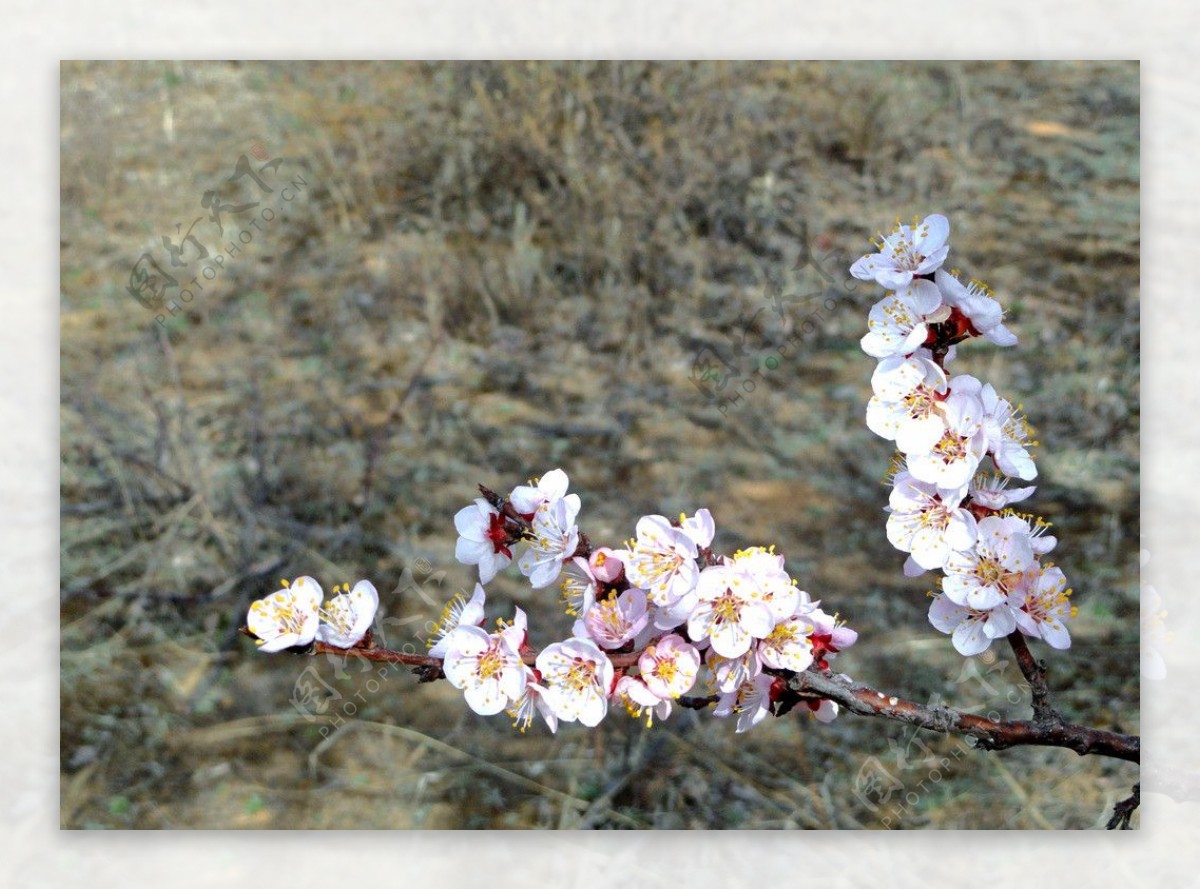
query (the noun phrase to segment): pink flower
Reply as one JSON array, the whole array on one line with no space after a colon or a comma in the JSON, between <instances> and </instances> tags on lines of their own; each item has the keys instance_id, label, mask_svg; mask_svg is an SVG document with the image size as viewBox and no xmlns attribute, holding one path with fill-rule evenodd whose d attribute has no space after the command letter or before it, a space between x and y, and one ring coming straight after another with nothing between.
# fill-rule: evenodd
<instances>
[{"instance_id":1,"label":"pink flower","mask_svg":"<svg viewBox=\"0 0 1200 890\"><path fill-rule=\"evenodd\" d=\"M604 584L612 584L620 578L624 569L623 563L616 551L606 547L600 547L595 550L587 561L591 577Z\"/></svg>"},{"instance_id":2,"label":"pink flower","mask_svg":"<svg viewBox=\"0 0 1200 890\"><path fill-rule=\"evenodd\" d=\"M567 722L578 721L589 727L596 726L606 716L608 696L614 684L614 667L605 654L590 639L572 638L565 641L549 645L537 656L536 667L543 679L545 701L558 719Z\"/></svg>"},{"instance_id":3,"label":"pink flower","mask_svg":"<svg viewBox=\"0 0 1200 890\"><path fill-rule=\"evenodd\" d=\"M1025 635L1042 639L1053 648L1066 649L1070 647L1070 635L1066 625L1067 621L1075 615L1075 609L1070 604L1071 590L1062 571L1056 566L1048 565L1044 567L1036 563L1027 571L1022 585L1023 601L1015 613L1016 624Z\"/></svg>"},{"instance_id":4,"label":"pink flower","mask_svg":"<svg viewBox=\"0 0 1200 890\"><path fill-rule=\"evenodd\" d=\"M296 646L308 645L315 639L320 623L320 607L324 593L318 582L307 576L301 576L290 584L284 580L281 589L251 604L247 619L247 627L258 639L259 651L271 653Z\"/></svg>"},{"instance_id":5,"label":"pink flower","mask_svg":"<svg viewBox=\"0 0 1200 890\"><path fill-rule=\"evenodd\" d=\"M1034 561L1028 525L1017 516L988 516L978 523L976 541L972 549L953 553L945 560L943 588L946 597L957 604L980 610L990 609L1005 602L1012 591L1021 580L1021 574Z\"/></svg>"},{"instance_id":6,"label":"pink flower","mask_svg":"<svg viewBox=\"0 0 1200 890\"><path fill-rule=\"evenodd\" d=\"M519 652L525 636L525 619L519 608L513 625L497 633L489 634L480 627L460 625L446 638L447 649L443 664L443 670L451 685L464 691L466 701L473 711L481 715L493 715L505 710L511 702L519 700L525 692L526 684L525 670Z\"/></svg>"},{"instance_id":7,"label":"pink flower","mask_svg":"<svg viewBox=\"0 0 1200 890\"><path fill-rule=\"evenodd\" d=\"M677 698L689 691L696 681L701 661L699 651L679 635L670 634L649 645L639 658L638 666L642 680L650 692L662 699Z\"/></svg>"},{"instance_id":8,"label":"pink flower","mask_svg":"<svg viewBox=\"0 0 1200 890\"><path fill-rule=\"evenodd\" d=\"M650 601L659 606L671 606L695 588L699 573L695 560L698 554L696 542L682 529L672 527L665 517L658 515L643 516L637 523L635 540L627 551L622 551L620 557L624 564L626 576L631 584L647 591Z\"/></svg>"},{"instance_id":9,"label":"pink flower","mask_svg":"<svg viewBox=\"0 0 1200 890\"><path fill-rule=\"evenodd\" d=\"M596 601L584 616L583 621L590 637L604 649L615 649L634 639L647 625L648 620L646 591L635 588L629 588L618 596Z\"/></svg>"},{"instance_id":10,"label":"pink flower","mask_svg":"<svg viewBox=\"0 0 1200 890\"><path fill-rule=\"evenodd\" d=\"M766 637L774 627L775 620L771 609L763 600L757 583L742 570L730 564L705 568L701 573L697 588L698 602L687 622L688 634L694 641L708 639L715 653L730 658L736 658L748 651L754 640Z\"/></svg>"},{"instance_id":11,"label":"pink flower","mask_svg":"<svg viewBox=\"0 0 1200 890\"><path fill-rule=\"evenodd\" d=\"M433 631L433 635L428 642L430 657L443 658L446 653L448 636L460 626L481 626L485 619L485 591L481 584L476 583L473 595L469 601L465 600L463 594L457 594L447 603Z\"/></svg>"},{"instance_id":12,"label":"pink flower","mask_svg":"<svg viewBox=\"0 0 1200 890\"><path fill-rule=\"evenodd\" d=\"M950 229L948 218L939 214L931 214L918 224L914 221L912 225L897 223L893 231L876 243L877 253L863 256L851 266L850 271L855 278L866 281L874 280L883 287L894 290L908 286L916 275L925 275L940 269L948 254L947 241Z\"/></svg>"},{"instance_id":13,"label":"pink flower","mask_svg":"<svg viewBox=\"0 0 1200 890\"><path fill-rule=\"evenodd\" d=\"M713 713L715 717L737 716L737 733L746 732L764 719L770 713L770 690L775 678L766 674L762 674L745 682L732 692L722 693Z\"/></svg>"},{"instance_id":14,"label":"pink flower","mask_svg":"<svg viewBox=\"0 0 1200 890\"><path fill-rule=\"evenodd\" d=\"M658 696L648 688L641 678L623 675L617 681L612 698L623 702L630 715L638 719L645 715L647 727L651 726L654 718L665 719L669 716L673 705L669 698Z\"/></svg>"},{"instance_id":15,"label":"pink flower","mask_svg":"<svg viewBox=\"0 0 1200 890\"><path fill-rule=\"evenodd\" d=\"M379 604L379 595L370 581L361 580L351 589L346 584L342 593L338 594L336 585L333 592L337 595L325 603L321 611L322 622L317 631L317 639L331 646L342 648L351 648L358 644L370 629Z\"/></svg>"}]
</instances>

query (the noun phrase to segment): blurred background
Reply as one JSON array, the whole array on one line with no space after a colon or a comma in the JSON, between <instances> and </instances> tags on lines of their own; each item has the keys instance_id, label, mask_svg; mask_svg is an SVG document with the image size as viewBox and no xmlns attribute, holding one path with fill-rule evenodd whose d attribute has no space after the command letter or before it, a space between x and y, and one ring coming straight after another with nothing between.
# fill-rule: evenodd
<instances>
[{"instance_id":1,"label":"blurred background","mask_svg":"<svg viewBox=\"0 0 1200 890\"><path fill-rule=\"evenodd\" d=\"M892 220L941 212L952 219L950 267L987 281L1008 309L1017 349L968 344L954 369L984 377L1024 407L1041 440L1039 490L1028 506L1053 522L1079 611L1069 652L1033 651L1048 660L1059 707L1075 721L1138 732L1139 71L1136 63L82 63L61 66L62 513L61 824L69 828L1097 828L1137 778L1133 766L1053 749L976 753L959 740L849 716L828 727L793 714L735 736L733 723L689 712L650 727L615 713L598 729L515 732L509 719L474 716L451 686L323 658L259 655L237 631L249 602L302 573L332 584L369 577L383 594L377 629L392 647L419 646L446 598L474 584L474 569L455 564L453 516L482 482L501 490L560 466L584 501L580 524L596 543L619 544L643 513L713 510L719 551L775 542L803 587L862 633L837 669L899 695L1022 718L1029 702L1005 648L965 661L926 621L928 579L905 579L883 529L890 448L863 424L873 362L857 346L878 289L852 281L844 270ZM513 569L488 586L491 617L527 610L536 646L569 633L554 592L532 593Z\"/></svg>"}]
</instances>

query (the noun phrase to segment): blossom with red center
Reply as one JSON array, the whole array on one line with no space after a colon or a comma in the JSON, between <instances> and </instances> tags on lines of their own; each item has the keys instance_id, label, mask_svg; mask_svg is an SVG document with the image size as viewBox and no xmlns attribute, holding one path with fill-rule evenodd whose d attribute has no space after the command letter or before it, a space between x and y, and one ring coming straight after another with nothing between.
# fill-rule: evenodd
<instances>
[{"instance_id":1,"label":"blossom with red center","mask_svg":"<svg viewBox=\"0 0 1200 890\"><path fill-rule=\"evenodd\" d=\"M456 543L456 560L467 565L479 565L480 583L487 584L512 560L511 544L515 542L506 529L504 517L485 498L477 498L474 502L456 513L454 520L459 536Z\"/></svg>"},{"instance_id":2,"label":"blossom with red center","mask_svg":"<svg viewBox=\"0 0 1200 890\"><path fill-rule=\"evenodd\" d=\"M812 649L814 665L822 670L829 670L828 657L836 654L853 645L857 641L858 633L838 620L837 616L829 615L819 608L814 608L807 613L807 618L813 623L814 630L809 639Z\"/></svg>"}]
</instances>

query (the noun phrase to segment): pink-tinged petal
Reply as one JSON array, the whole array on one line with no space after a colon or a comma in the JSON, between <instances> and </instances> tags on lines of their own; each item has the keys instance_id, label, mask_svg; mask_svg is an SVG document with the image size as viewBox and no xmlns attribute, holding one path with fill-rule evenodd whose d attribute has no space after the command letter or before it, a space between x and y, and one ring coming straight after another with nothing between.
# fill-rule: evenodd
<instances>
[{"instance_id":1,"label":"pink-tinged petal","mask_svg":"<svg viewBox=\"0 0 1200 890\"><path fill-rule=\"evenodd\" d=\"M585 563L588 573L597 580L607 584L616 581L620 576L623 570L623 562L620 555L609 548L602 547L596 549Z\"/></svg>"},{"instance_id":2,"label":"pink-tinged petal","mask_svg":"<svg viewBox=\"0 0 1200 890\"><path fill-rule=\"evenodd\" d=\"M972 586L967 594L966 603L969 607L980 611L991 609L1005 602L1007 598L1006 594L995 587L987 586Z\"/></svg>"},{"instance_id":3,"label":"pink-tinged petal","mask_svg":"<svg viewBox=\"0 0 1200 890\"><path fill-rule=\"evenodd\" d=\"M941 439L945 433L946 428L941 416L932 415L918 420L909 419L900 423L895 438L898 449L906 454L930 452Z\"/></svg>"},{"instance_id":4,"label":"pink-tinged petal","mask_svg":"<svg viewBox=\"0 0 1200 890\"><path fill-rule=\"evenodd\" d=\"M983 622L976 620L968 620L957 626L952 635L952 642L956 650L964 656L972 656L983 652L990 646L991 640L983 630Z\"/></svg>"},{"instance_id":5,"label":"pink-tinged petal","mask_svg":"<svg viewBox=\"0 0 1200 890\"><path fill-rule=\"evenodd\" d=\"M1063 650L1068 649L1071 644L1070 634L1065 624L1053 618L1042 622L1041 631L1041 637L1047 644L1056 649Z\"/></svg>"},{"instance_id":6,"label":"pink-tinged petal","mask_svg":"<svg viewBox=\"0 0 1200 890\"><path fill-rule=\"evenodd\" d=\"M839 707L836 703L827 699L821 700L816 710L811 712L816 720L823 723L830 723L834 721L838 715Z\"/></svg>"},{"instance_id":7,"label":"pink-tinged petal","mask_svg":"<svg viewBox=\"0 0 1200 890\"><path fill-rule=\"evenodd\" d=\"M463 508L455 514L454 521L457 532L462 537L472 541L485 541L489 523L488 518L490 512L487 508L487 502L478 498L473 504Z\"/></svg>"},{"instance_id":8,"label":"pink-tinged petal","mask_svg":"<svg viewBox=\"0 0 1200 890\"><path fill-rule=\"evenodd\" d=\"M945 596L940 596L933 599L928 612L928 618L932 626L944 633L952 633L962 622L968 614L966 609L954 603Z\"/></svg>"},{"instance_id":9,"label":"pink-tinged petal","mask_svg":"<svg viewBox=\"0 0 1200 890\"><path fill-rule=\"evenodd\" d=\"M927 316L935 312L942 304L942 297L937 285L930 281L923 279L912 281L914 282L900 295L910 303L914 312L920 316Z\"/></svg>"},{"instance_id":10,"label":"pink-tinged petal","mask_svg":"<svg viewBox=\"0 0 1200 890\"><path fill-rule=\"evenodd\" d=\"M717 654L730 658L737 658L746 653L749 649L753 640L751 634L738 622L721 622L712 624L709 636L711 646Z\"/></svg>"},{"instance_id":11,"label":"pink-tinged petal","mask_svg":"<svg viewBox=\"0 0 1200 890\"><path fill-rule=\"evenodd\" d=\"M950 232L950 222L943 214L929 214L913 232L913 242L917 252L927 257L945 246Z\"/></svg>"},{"instance_id":12,"label":"pink-tinged petal","mask_svg":"<svg viewBox=\"0 0 1200 890\"><path fill-rule=\"evenodd\" d=\"M973 547L976 539L977 531L977 523L972 514L965 510L960 509L954 511L951 515L945 533L945 539L951 550L958 551L966 551Z\"/></svg>"},{"instance_id":13,"label":"pink-tinged petal","mask_svg":"<svg viewBox=\"0 0 1200 890\"><path fill-rule=\"evenodd\" d=\"M831 633L831 644L840 651L844 650L852 646L856 643L859 636L858 632L845 625L836 625Z\"/></svg>"},{"instance_id":14,"label":"pink-tinged petal","mask_svg":"<svg viewBox=\"0 0 1200 890\"><path fill-rule=\"evenodd\" d=\"M912 282L914 273L910 270L894 268L890 269L878 268L875 275L876 281L883 287L889 290L896 291L902 290Z\"/></svg>"},{"instance_id":15,"label":"pink-tinged petal","mask_svg":"<svg viewBox=\"0 0 1200 890\"><path fill-rule=\"evenodd\" d=\"M465 537L461 537L456 540L455 551L456 559L463 564L472 565L476 564L495 551L490 542L471 540Z\"/></svg>"},{"instance_id":16,"label":"pink-tinged petal","mask_svg":"<svg viewBox=\"0 0 1200 890\"><path fill-rule=\"evenodd\" d=\"M1018 338L1002 324L998 324L985 333L985 337L992 342L1002 347L1015 346L1018 342Z\"/></svg>"},{"instance_id":17,"label":"pink-tinged petal","mask_svg":"<svg viewBox=\"0 0 1200 890\"><path fill-rule=\"evenodd\" d=\"M508 704L508 698L501 691L498 685L493 681L485 681L477 685L469 685L463 690L468 706L476 713L482 716L489 716L497 714L504 710Z\"/></svg>"},{"instance_id":18,"label":"pink-tinged petal","mask_svg":"<svg viewBox=\"0 0 1200 890\"><path fill-rule=\"evenodd\" d=\"M907 577L918 577L926 572L910 555L906 560L903 566L903 574Z\"/></svg>"}]
</instances>

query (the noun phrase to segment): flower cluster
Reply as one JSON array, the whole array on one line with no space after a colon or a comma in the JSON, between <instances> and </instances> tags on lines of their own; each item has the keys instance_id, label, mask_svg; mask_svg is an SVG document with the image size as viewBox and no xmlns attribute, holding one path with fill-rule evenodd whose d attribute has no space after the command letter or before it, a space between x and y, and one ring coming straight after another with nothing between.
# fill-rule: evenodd
<instances>
[{"instance_id":1,"label":"flower cluster","mask_svg":"<svg viewBox=\"0 0 1200 890\"><path fill-rule=\"evenodd\" d=\"M1041 519L1014 511L1011 505L1029 498L1036 487L1013 485L1013 480L1028 482L1037 476L1032 450L1038 444L1019 407L1001 397L992 386L968 374L950 375L946 369L960 342L981 336L1002 347L1016 344L1016 337L1004 326L1004 311L988 286L974 279L964 284L958 272L943 269L948 253L949 221L936 213L910 225L898 223L892 233L874 241L877 252L862 257L849 269L854 277L879 284L889 292L872 307L861 348L878 361L866 414L868 428L894 443L899 453L892 470L886 534L891 544L908 555L903 571L911 577L936 569L944 573L928 614L933 627L952 636L953 645L963 655L976 655L1016 629L1061 650L1071 643L1066 624L1074 612L1063 572L1041 558L1057 543Z\"/></svg>"},{"instance_id":2,"label":"flower cluster","mask_svg":"<svg viewBox=\"0 0 1200 890\"><path fill-rule=\"evenodd\" d=\"M857 633L820 608L786 571L784 557L770 548L752 547L725 558L712 553L715 524L707 509L672 520L660 515L643 516L623 548L593 547L576 525L581 505L561 468L502 496L481 485L481 496L455 514L457 560L478 567L479 579L470 598L461 593L447 604L428 641L428 657L400 657L421 666L425 680L442 677L462 692L469 707L481 716L507 712L523 733L539 714L553 733L561 721L596 726L615 705L648 722L667 717L679 701L696 708L712 704L715 717L736 716L737 732L745 732L770 714L779 716L803 704L815 719L828 722L838 714L834 701L802 696L789 688L788 676L812 668L827 672L830 658L856 641ZM251 605L246 628L264 652L308 649L314 642L335 649L375 650L369 631L380 600L368 581L334 588L335 596L327 602L317 581L303 577ZM527 617L521 608L487 628L485 585L514 560L535 591L559 584L563 609L574 622L568 637L536 650L529 645Z\"/></svg>"},{"instance_id":3,"label":"flower cluster","mask_svg":"<svg viewBox=\"0 0 1200 890\"><path fill-rule=\"evenodd\" d=\"M379 595L370 581L361 580L352 588L347 584L333 586L333 599L325 600L321 585L311 577L303 576L292 582L282 581L280 590L252 603L248 611L247 628L257 639L261 651L271 653L295 647L307 647L315 640L333 647L347 649L360 645L367 636L379 605Z\"/></svg>"},{"instance_id":4,"label":"flower cluster","mask_svg":"<svg viewBox=\"0 0 1200 890\"><path fill-rule=\"evenodd\" d=\"M446 677L466 693L468 705L480 715L507 711L523 731L539 713L553 732L560 721L596 726L615 704L648 722L668 716L674 704L700 684L716 702L715 716L737 716L738 731L745 731L765 717L791 707L781 672L829 667L826 659L854 642L858 635L821 610L784 570L784 559L771 549L751 548L728 558L715 556L710 548L716 529L708 509L672 521L661 515L643 516L624 548L592 547L578 529L579 497L568 493L567 475L558 468L502 497L490 491L455 515L458 560L479 567L481 585L514 560L535 591L558 582L565 611L574 621L570 637L535 652L527 644L525 616L518 609L515 621L490 634L482 629L484 589L479 585L470 603L452 602L431 643L431 653L443 657ZM837 707L828 701L805 702L819 719L831 720Z\"/></svg>"}]
</instances>

